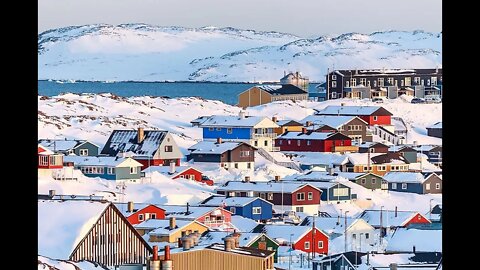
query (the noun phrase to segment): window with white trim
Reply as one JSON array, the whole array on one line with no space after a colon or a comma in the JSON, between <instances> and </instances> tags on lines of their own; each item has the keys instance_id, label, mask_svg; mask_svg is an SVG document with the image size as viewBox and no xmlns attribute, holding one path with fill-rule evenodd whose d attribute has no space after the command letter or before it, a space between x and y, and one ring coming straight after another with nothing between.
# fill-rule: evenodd
<instances>
[{"instance_id":1,"label":"window with white trim","mask_svg":"<svg viewBox=\"0 0 480 270\"><path fill-rule=\"evenodd\" d=\"M267 200L273 200L273 193L268 193Z\"/></svg>"},{"instance_id":2,"label":"window with white trim","mask_svg":"<svg viewBox=\"0 0 480 270\"><path fill-rule=\"evenodd\" d=\"M431 77L431 85L437 85L437 77Z\"/></svg>"},{"instance_id":3,"label":"window with white trim","mask_svg":"<svg viewBox=\"0 0 480 270\"><path fill-rule=\"evenodd\" d=\"M421 81L420 82L420 77L414 77L414 84L416 85L420 85Z\"/></svg>"},{"instance_id":4,"label":"window with white trim","mask_svg":"<svg viewBox=\"0 0 480 270\"><path fill-rule=\"evenodd\" d=\"M309 140L307 140L307 145L310 146L311 145L311 141Z\"/></svg>"},{"instance_id":5,"label":"window with white trim","mask_svg":"<svg viewBox=\"0 0 480 270\"><path fill-rule=\"evenodd\" d=\"M407 183L402 183L402 189L405 190L407 189L408 185Z\"/></svg>"},{"instance_id":6,"label":"window with white trim","mask_svg":"<svg viewBox=\"0 0 480 270\"><path fill-rule=\"evenodd\" d=\"M287 144L290 145L291 144L291 140L287 140Z\"/></svg>"},{"instance_id":7,"label":"window with white trim","mask_svg":"<svg viewBox=\"0 0 480 270\"><path fill-rule=\"evenodd\" d=\"M438 191L441 187L440 183L436 183L436 188Z\"/></svg>"},{"instance_id":8,"label":"window with white trim","mask_svg":"<svg viewBox=\"0 0 480 270\"><path fill-rule=\"evenodd\" d=\"M366 179L364 178L361 179L361 184L366 184Z\"/></svg>"},{"instance_id":9,"label":"window with white trim","mask_svg":"<svg viewBox=\"0 0 480 270\"><path fill-rule=\"evenodd\" d=\"M297 201L304 201L305 199L305 193L303 192L299 193L297 193L296 198L297 196Z\"/></svg>"},{"instance_id":10,"label":"window with white trim","mask_svg":"<svg viewBox=\"0 0 480 270\"><path fill-rule=\"evenodd\" d=\"M249 157L250 155L250 151L240 151L240 157Z\"/></svg>"},{"instance_id":11,"label":"window with white trim","mask_svg":"<svg viewBox=\"0 0 480 270\"><path fill-rule=\"evenodd\" d=\"M301 144L301 140L297 140L297 146L300 146Z\"/></svg>"},{"instance_id":12,"label":"window with white trim","mask_svg":"<svg viewBox=\"0 0 480 270\"><path fill-rule=\"evenodd\" d=\"M307 240L304 244L304 249L310 249L310 242L308 241Z\"/></svg>"},{"instance_id":13,"label":"window with white trim","mask_svg":"<svg viewBox=\"0 0 480 270\"><path fill-rule=\"evenodd\" d=\"M214 131L214 128L213 127L209 127L208 130L210 131Z\"/></svg>"},{"instance_id":14,"label":"window with white trim","mask_svg":"<svg viewBox=\"0 0 480 270\"><path fill-rule=\"evenodd\" d=\"M354 78L352 79L351 80L351 86L354 87L356 86L356 79Z\"/></svg>"},{"instance_id":15,"label":"window with white trim","mask_svg":"<svg viewBox=\"0 0 480 270\"><path fill-rule=\"evenodd\" d=\"M233 132L233 128L227 128L227 134L232 134Z\"/></svg>"},{"instance_id":16,"label":"window with white trim","mask_svg":"<svg viewBox=\"0 0 480 270\"><path fill-rule=\"evenodd\" d=\"M431 183L427 183L425 188L427 189L425 190L430 190L431 185L429 184Z\"/></svg>"},{"instance_id":17,"label":"window with white trim","mask_svg":"<svg viewBox=\"0 0 480 270\"><path fill-rule=\"evenodd\" d=\"M335 88L337 87L337 82L336 81L332 81L331 84L332 87Z\"/></svg>"},{"instance_id":18,"label":"window with white trim","mask_svg":"<svg viewBox=\"0 0 480 270\"><path fill-rule=\"evenodd\" d=\"M253 207L252 209L252 213L255 214L261 214L261 207Z\"/></svg>"},{"instance_id":19,"label":"window with white trim","mask_svg":"<svg viewBox=\"0 0 480 270\"><path fill-rule=\"evenodd\" d=\"M216 130L217 131L221 131L223 129L221 127L217 127Z\"/></svg>"},{"instance_id":20,"label":"window with white trim","mask_svg":"<svg viewBox=\"0 0 480 270\"><path fill-rule=\"evenodd\" d=\"M113 167L108 167L107 169L107 173L110 175L114 175L115 173L115 168Z\"/></svg>"},{"instance_id":21,"label":"window with white trim","mask_svg":"<svg viewBox=\"0 0 480 270\"><path fill-rule=\"evenodd\" d=\"M334 189L333 190L333 196L348 196L348 188L336 188Z\"/></svg>"},{"instance_id":22,"label":"window with white trim","mask_svg":"<svg viewBox=\"0 0 480 270\"><path fill-rule=\"evenodd\" d=\"M313 200L313 192L308 192L307 197L308 200Z\"/></svg>"},{"instance_id":23,"label":"window with white trim","mask_svg":"<svg viewBox=\"0 0 480 270\"><path fill-rule=\"evenodd\" d=\"M336 75L332 75L332 80L336 80Z\"/></svg>"},{"instance_id":24,"label":"window with white trim","mask_svg":"<svg viewBox=\"0 0 480 270\"><path fill-rule=\"evenodd\" d=\"M251 169L251 167L252 167L250 162L248 162L247 165L247 169Z\"/></svg>"},{"instance_id":25,"label":"window with white trim","mask_svg":"<svg viewBox=\"0 0 480 270\"><path fill-rule=\"evenodd\" d=\"M303 212L304 211L304 207L302 206L300 207L296 207L295 212Z\"/></svg>"},{"instance_id":26,"label":"window with white trim","mask_svg":"<svg viewBox=\"0 0 480 270\"><path fill-rule=\"evenodd\" d=\"M376 121L378 120L378 117L377 116L373 116L373 120Z\"/></svg>"},{"instance_id":27,"label":"window with white trim","mask_svg":"<svg viewBox=\"0 0 480 270\"><path fill-rule=\"evenodd\" d=\"M238 169L238 163L234 163L234 168Z\"/></svg>"},{"instance_id":28,"label":"window with white trim","mask_svg":"<svg viewBox=\"0 0 480 270\"><path fill-rule=\"evenodd\" d=\"M393 77L389 77L388 79L387 77L387 82L391 87L394 83L394 78Z\"/></svg>"},{"instance_id":29,"label":"window with white trim","mask_svg":"<svg viewBox=\"0 0 480 270\"><path fill-rule=\"evenodd\" d=\"M345 87L350 87L350 83L347 79L347 81L345 81Z\"/></svg>"},{"instance_id":30,"label":"window with white trim","mask_svg":"<svg viewBox=\"0 0 480 270\"><path fill-rule=\"evenodd\" d=\"M134 174L138 173L138 167L130 167L130 174Z\"/></svg>"},{"instance_id":31,"label":"window with white trim","mask_svg":"<svg viewBox=\"0 0 480 270\"><path fill-rule=\"evenodd\" d=\"M395 189L396 191L397 187L397 183L392 183L391 185L392 189Z\"/></svg>"},{"instance_id":32,"label":"window with white trim","mask_svg":"<svg viewBox=\"0 0 480 270\"><path fill-rule=\"evenodd\" d=\"M360 84L363 84L361 85L366 86L366 78L360 78Z\"/></svg>"},{"instance_id":33,"label":"window with white trim","mask_svg":"<svg viewBox=\"0 0 480 270\"><path fill-rule=\"evenodd\" d=\"M236 213L236 208L234 207L230 207L230 213L231 211L233 215L234 214Z\"/></svg>"},{"instance_id":34,"label":"window with white trim","mask_svg":"<svg viewBox=\"0 0 480 270\"><path fill-rule=\"evenodd\" d=\"M405 86L411 86L411 77L405 77Z\"/></svg>"},{"instance_id":35,"label":"window with white trim","mask_svg":"<svg viewBox=\"0 0 480 270\"><path fill-rule=\"evenodd\" d=\"M138 220L141 221L145 220L144 219L144 214L139 214L138 216Z\"/></svg>"},{"instance_id":36,"label":"window with white trim","mask_svg":"<svg viewBox=\"0 0 480 270\"><path fill-rule=\"evenodd\" d=\"M165 152L173 152L173 146L171 145L165 145Z\"/></svg>"},{"instance_id":37,"label":"window with white trim","mask_svg":"<svg viewBox=\"0 0 480 270\"><path fill-rule=\"evenodd\" d=\"M376 184L376 178L372 178L371 181L372 184Z\"/></svg>"},{"instance_id":38,"label":"window with white trim","mask_svg":"<svg viewBox=\"0 0 480 270\"><path fill-rule=\"evenodd\" d=\"M80 149L79 152L80 156L88 156L88 149Z\"/></svg>"},{"instance_id":39,"label":"window with white trim","mask_svg":"<svg viewBox=\"0 0 480 270\"><path fill-rule=\"evenodd\" d=\"M384 85L384 78L378 78L378 85L379 87L383 87Z\"/></svg>"}]
</instances>

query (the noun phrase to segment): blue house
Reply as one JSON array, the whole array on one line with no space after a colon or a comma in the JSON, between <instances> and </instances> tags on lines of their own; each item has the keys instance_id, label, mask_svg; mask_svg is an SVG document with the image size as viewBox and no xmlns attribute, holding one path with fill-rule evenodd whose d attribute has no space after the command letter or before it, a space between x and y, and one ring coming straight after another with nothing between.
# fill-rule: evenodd
<instances>
[{"instance_id":1,"label":"blue house","mask_svg":"<svg viewBox=\"0 0 480 270\"><path fill-rule=\"evenodd\" d=\"M268 220L272 218L272 212L273 204L259 197L231 197L227 198L223 196L211 196L199 204L206 206L222 206L234 214L255 220L262 220L260 221Z\"/></svg>"},{"instance_id":2,"label":"blue house","mask_svg":"<svg viewBox=\"0 0 480 270\"><path fill-rule=\"evenodd\" d=\"M249 116L245 116L245 112L241 111L238 116L231 115L227 116L223 115L214 115L207 117L203 117L201 121L199 120L198 126L203 129L203 140L215 140L218 138L222 138L222 140L232 140L245 142L257 148L264 148L264 149L272 152L274 139L277 135L275 132L275 128L280 128L277 124L267 117Z\"/></svg>"},{"instance_id":3,"label":"blue house","mask_svg":"<svg viewBox=\"0 0 480 270\"><path fill-rule=\"evenodd\" d=\"M60 153L66 155L71 155L73 154L79 156L97 156L99 153L99 146L91 142L86 140L82 140L70 139L64 138L66 139L39 139L38 143L50 150L56 153Z\"/></svg>"},{"instance_id":4,"label":"blue house","mask_svg":"<svg viewBox=\"0 0 480 270\"><path fill-rule=\"evenodd\" d=\"M95 157L89 156L64 156L64 164L68 165L72 163L74 168L80 170L86 177L98 177L109 180L120 182L131 182L136 183L140 181L141 175L141 168L142 164L129 157L117 157L99 156Z\"/></svg>"},{"instance_id":5,"label":"blue house","mask_svg":"<svg viewBox=\"0 0 480 270\"><path fill-rule=\"evenodd\" d=\"M421 194L427 194L431 193L438 194L442 193L442 180L439 176L434 173L429 174L425 177L422 173L414 172L389 172L383 176L384 180L388 182L388 188L390 191L405 192Z\"/></svg>"}]
</instances>

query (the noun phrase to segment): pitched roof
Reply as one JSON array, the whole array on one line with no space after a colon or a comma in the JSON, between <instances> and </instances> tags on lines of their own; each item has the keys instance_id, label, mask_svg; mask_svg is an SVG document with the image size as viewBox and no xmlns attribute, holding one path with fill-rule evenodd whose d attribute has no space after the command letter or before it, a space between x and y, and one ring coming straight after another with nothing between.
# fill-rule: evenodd
<instances>
[{"instance_id":1,"label":"pitched roof","mask_svg":"<svg viewBox=\"0 0 480 270\"><path fill-rule=\"evenodd\" d=\"M380 227L380 212L382 212L382 227L401 227L412 218L420 212L413 211L397 211L397 217L394 210L382 210L384 211L376 210L365 210L356 217L361 218L368 222L371 225L375 227Z\"/></svg>"},{"instance_id":2,"label":"pitched roof","mask_svg":"<svg viewBox=\"0 0 480 270\"><path fill-rule=\"evenodd\" d=\"M307 79L307 77L304 77L302 73L300 72L289 72L289 73L283 76L280 80L293 79L291 78L298 79Z\"/></svg>"},{"instance_id":3,"label":"pitched roof","mask_svg":"<svg viewBox=\"0 0 480 270\"><path fill-rule=\"evenodd\" d=\"M164 209L158 205L153 204L149 203L137 203L135 202L133 206L134 206L133 212L129 212L128 209L128 203L122 203L116 202L118 203L114 203L114 204L120 212L121 213L126 217L128 217L137 212L149 206L154 206L158 208Z\"/></svg>"},{"instance_id":4,"label":"pitched roof","mask_svg":"<svg viewBox=\"0 0 480 270\"><path fill-rule=\"evenodd\" d=\"M83 166L100 166L115 167L119 165L125 161L130 160L134 165L138 166L142 166L142 164L129 157L121 157L101 156L64 156L64 162L72 162L76 165Z\"/></svg>"},{"instance_id":5,"label":"pitched roof","mask_svg":"<svg viewBox=\"0 0 480 270\"><path fill-rule=\"evenodd\" d=\"M226 152L234 149L238 147L243 144L249 145L248 144L241 142L223 141L220 144L215 141L202 141L188 148L189 151L193 154L222 154Z\"/></svg>"},{"instance_id":6,"label":"pitched roof","mask_svg":"<svg viewBox=\"0 0 480 270\"><path fill-rule=\"evenodd\" d=\"M319 115L313 114L315 115L310 115L301 120L302 123L306 123L308 120L316 125L326 125L337 129L341 127L356 118L356 116L334 115ZM358 119L360 120L366 124L368 124L363 120L359 118Z\"/></svg>"},{"instance_id":7,"label":"pitched roof","mask_svg":"<svg viewBox=\"0 0 480 270\"><path fill-rule=\"evenodd\" d=\"M203 128L204 127L253 127L257 125L261 122L265 120L270 123L269 127L275 128L279 126L268 118L263 116L249 116L241 117L237 115L212 115L202 122L199 126Z\"/></svg>"},{"instance_id":8,"label":"pitched roof","mask_svg":"<svg viewBox=\"0 0 480 270\"><path fill-rule=\"evenodd\" d=\"M176 176L189 169L193 169L197 171L199 171L199 170L190 166L175 166L175 170L174 173L170 173L170 166L149 166L149 167L143 170L142 171L142 172L149 173L157 172L163 175L165 175L172 178Z\"/></svg>"},{"instance_id":9,"label":"pitched roof","mask_svg":"<svg viewBox=\"0 0 480 270\"><path fill-rule=\"evenodd\" d=\"M110 204L106 202L94 201L64 201L54 200L42 201L38 200L38 254L52 258L59 259L68 259L70 255L83 238L89 231L105 210Z\"/></svg>"},{"instance_id":10,"label":"pitched roof","mask_svg":"<svg viewBox=\"0 0 480 270\"><path fill-rule=\"evenodd\" d=\"M434 124L427 127L425 128L430 129L442 129L442 122L441 121Z\"/></svg>"},{"instance_id":11,"label":"pitched roof","mask_svg":"<svg viewBox=\"0 0 480 270\"><path fill-rule=\"evenodd\" d=\"M423 183L426 179L421 173L417 172L387 172L382 178L388 182L399 183Z\"/></svg>"},{"instance_id":12,"label":"pitched roof","mask_svg":"<svg viewBox=\"0 0 480 270\"><path fill-rule=\"evenodd\" d=\"M300 94L308 94L308 92L294 85L290 84L285 84L283 85L257 85L256 87L261 89L273 95L281 95Z\"/></svg>"},{"instance_id":13,"label":"pitched roof","mask_svg":"<svg viewBox=\"0 0 480 270\"><path fill-rule=\"evenodd\" d=\"M371 154L371 160L373 164L396 163L394 164L408 164L410 163L404 156L397 152L396 153L390 152L386 153L380 155L372 156L374 154Z\"/></svg>"},{"instance_id":14,"label":"pitched roof","mask_svg":"<svg viewBox=\"0 0 480 270\"><path fill-rule=\"evenodd\" d=\"M310 130L305 133L301 132L288 131L276 138L279 139L292 139L313 140L324 140L329 138L334 135L338 134L347 138L349 138L347 136L340 133L334 132L318 132Z\"/></svg>"},{"instance_id":15,"label":"pitched roof","mask_svg":"<svg viewBox=\"0 0 480 270\"><path fill-rule=\"evenodd\" d=\"M114 130L111 134L104 147L100 153L110 156L116 156L122 152L131 152L139 156L148 156L153 157L157 151L163 140L169 131L153 130L144 130L144 139L138 144L137 139L138 130Z\"/></svg>"},{"instance_id":16,"label":"pitched roof","mask_svg":"<svg viewBox=\"0 0 480 270\"><path fill-rule=\"evenodd\" d=\"M189 206L188 212L187 214L187 209L186 205L157 205L166 211L167 218L175 217L179 220L194 220L212 211L225 211L230 212L225 210L221 207L217 206L212 207L210 206Z\"/></svg>"},{"instance_id":17,"label":"pitched roof","mask_svg":"<svg viewBox=\"0 0 480 270\"><path fill-rule=\"evenodd\" d=\"M422 252L442 252L442 230L423 230L415 229L397 228L389 240L385 251L388 252L412 252L415 245L415 251Z\"/></svg>"},{"instance_id":18,"label":"pitched roof","mask_svg":"<svg viewBox=\"0 0 480 270\"><path fill-rule=\"evenodd\" d=\"M368 164L368 160L369 154L367 153L349 153L347 154L346 155L347 159L354 165L366 165ZM372 160L377 156L383 155L380 153L370 153L370 160Z\"/></svg>"},{"instance_id":19,"label":"pitched roof","mask_svg":"<svg viewBox=\"0 0 480 270\"><path fill-rule=\"evenodd\" d=\"M315 223L316 227L322 228L322 230L329 234L335 233L340 234L344 234L345 230L345 218L333 217L315 217ZM312 226L313 220L312 216L306 216L298 226ZM347 230L354 224L358 222L366 222L361 219L355 219L347 216Z\"/></svg>"},{"instance_id":20,"label":"pitched roof","mask_svg":"<svg viewBox=\"0 0 480 270\"><path fill-rule=\"evenodd\" d=\"M303 124L294 120L279 120L275 123L278 125L283 127L284 126L303 126Z\"/></svg>"},{"instance_id":21,"label":"pitched roof","mask_svg":"<svg viewBox=\"0 0 480 270\"><path fill-rule=\"evenodd\" d=\"M301 226L280 224L276 225L270 224L265 225L261 224L264 226L258 226L253 232L260 232L264 233L272 239L280 243L289 242L290 240L290 235L292 235L291 238L292 242L294 243L300 240L304 236L312 230L312 227L308 226ZM327 237L329 236L324 232L317 226L316 228Z\"/></svg>"},{"instance_id":22,"label":"pitched roof","mask_svg":"<svg viewBox=\"0 0 480 270\"><path fill-rule=\"evenodd\" d=\"M174 229L170 229L169 222L170 224L170 222L169 218L164 220L157 220L153 221L147 225L153 225L158 226L153 230L148 233L150 235L170 235L193 223L197 223L199 225L206 227L206 226L196 221L192 220L176 220L176 226ZM135 226L136 228L140 228L141 227L143 222ZM149 220L145 221L144 222L149 222L147 221Z\"/></svg>"},{"instance_id":23,"label":"pitched roof","mask_svg":"<svg viewBox=\"0 0 480 270\"><path fill-rule=\"evenodd\" d=\"M246 218L242 216L236 215L232 215L231 218L231 222L230 222L237 230L237 232L252 232L253 230L259 223L249 218Z\"/></svg>"},{"instance_id":24,"label":"pitched roof","mask_svg":"<svg viewBox=\"0 0 480 270\"><path fill-rule=\"evenodd\" d=\"M53 151L60 151L62 152L74 149L88 141L86 140L65 139L40 139L39 138L38 143L47 148ZM95 143L94 145L98 147Z\"/></svg>"},{"instance_id":25,"label":"pitched roof","mask_svg":"<svg viewBox=\"0 0 480 270\"><path fill-rule=\"evenodd\" d=\"M316 114L321 115L360 115L364 116L371 115L377 112L382 113L381 115L394 115L382 107L380 106L338 106L330 105L328 106L322 110L317 112Z\"/></svg>"},{"instance_id":26,"label":"pitched roof","mask_svg":"<svg viewBox=\"0 0 480 270\"><path fill-rule=\"evenodd\" d=\"M228 233L221 231L210 231L203 235L200 239L199 245L210 245L216 243L223 243L224 238L228 235ZM240 247L243 247L248 246L261 236L264 235L267 237L269 237L262 233L241 232L243 233L240 233L239 242Z\"/></svg>"},{"instance_id":27,"label":"pitched roof","mask_svg":"<svg viewBox=\"0 0 480 270\"><path fill-rule=\"evenodd\" d=\"M335 70L330 73L335 73L342 76L368 76L389 75L407 75L422 74L426 75L431 74L442 74L442 68L435 69L435 68L429 69L369 69L341 70Z\"/></svg>"},{"instance_id":28,"label":"pitched roof","mask_svg":"<svg viewBox=\"0 0 480 270\"><path fill-rule=\"evenodd\" d=\"M276 252L272 250L261 250L261 249L245 247L233 248L229 251L225 251L224 248L225 250L224 244L219 244L217 243L212 245L205 248L219 251L224 252L235 253L240 255L267 258L271 256Z\"/></svg>"},{"instance_id":29,"label":"pitched roof","mask_svg":"<svg viewBox=\"0 0 480 270\"><path fill-rule=\"evenodd\" d=\"M206 199L200 203L201 205L216 206L222 206L223 204L228 207L242 207L253 202L257 200L261 200L269 204L273 204L259 197L229 197L227 198L223 196L210 196L210 197Z\"/></svg>"},{"instance_id":30,"label":"pitched roof","mask_svg":"<svg viewBox=\"0 0 480 270\"><path fill-rule=\"evenodd\" d=\"M235 181L228 181L222 186L215 189L218 191L244 191L248 192L248 191L271 192L280 192L291 193L305 186L310 186L314 188L320 190L311 184L305 183L287 182L283 181L277 182L257 182L253 181L249 182Z\"/></svg>"}]
</instances>

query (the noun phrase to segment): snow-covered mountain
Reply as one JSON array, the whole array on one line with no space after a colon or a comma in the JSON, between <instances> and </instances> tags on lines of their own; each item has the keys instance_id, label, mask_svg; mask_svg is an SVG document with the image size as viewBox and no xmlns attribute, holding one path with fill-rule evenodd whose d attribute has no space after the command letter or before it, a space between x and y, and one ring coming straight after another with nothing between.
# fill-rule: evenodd
<instances>
[{"instance_id":1,"label":"snow-covered mountain","mask_svg":"<svg viewBox=\"0 0 480 270\"><path fill-rule=\"evenodd\" d=\"M118 25L96 24L94 25L74 26L50 30L41 33L38 38L39 79L119 81L129 80L142 81L188 80L193 81L277 81L285 71L301 71L313 81L322 81L328 68L344 69L357 68L429 68L440 66L442 62L441 33L430 33L422 31L387 31L368 34L350 33L334 36L322 36L317 38L305 39L290 34L237 29L229 27L223 28L211 27L194 28L174 27L162 27L143 24L126 24Z\"/></svg>"}]
</instances>

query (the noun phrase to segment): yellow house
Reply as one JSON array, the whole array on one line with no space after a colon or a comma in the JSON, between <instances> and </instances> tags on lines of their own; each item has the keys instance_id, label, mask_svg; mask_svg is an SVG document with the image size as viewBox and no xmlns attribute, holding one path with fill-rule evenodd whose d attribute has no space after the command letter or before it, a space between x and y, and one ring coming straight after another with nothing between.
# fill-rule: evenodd
<instances>
[{"instance_id":1,"label":"yellow house","mask_svg":"<svg viewBox=\"0 0 480 270\"><path fill-rule=\"evenodd\" d=\"M274 101L289 100L297 101L298 100L308 100L308 92L294 85L290 84L286 84L284 85L257 85L246 90L238 95L238 103L237 105L244 108L269 103Z\"/></svg>"},{"instance_id":2,"label":"yellow house","mask_svg":"<svg viewBox=\"0 0 480 270\"><path fill-rule=\"evenodd\" d=\"M157 220L151 219L141 223L134 226L140 234L148 234L148 241L152 244L155 242L162 242L177 243L178 239L182 237L182 233L188 235L192 233L197 232L201 234L208 231L208 227L196 221L182 220L177 220L172 216L169 220Z\"/></svg>"},{"instance_id":3,"label":"yellow house","mask_svg":"<svg viewBox=\"0 0 480 270\"><path fill-rule=\"evenodd\" d=\"M303 124L293 120L276 120L276 118L274 117L272 117L272 121L276 122L277 125L279 125L279 127L274 129L274 132L278 135L280 135L286 132L287 131L301 132L303 127L304 127Z\"/></svg>"}]
</instances>

